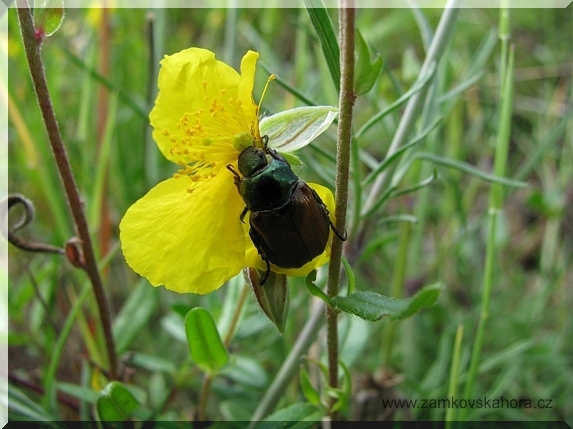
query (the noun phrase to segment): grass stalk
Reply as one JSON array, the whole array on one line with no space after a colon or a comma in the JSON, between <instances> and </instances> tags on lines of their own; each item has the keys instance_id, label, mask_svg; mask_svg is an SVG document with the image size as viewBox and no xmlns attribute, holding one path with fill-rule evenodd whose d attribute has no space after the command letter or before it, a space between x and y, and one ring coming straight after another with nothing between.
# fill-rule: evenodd
<instances>
[{"instance_id":1,"label":"grass stalk","mask_svg":"<svg viewBox=\"0 0 573 429\"><path fill-rule=\"evenodd\" d=\"M455 339L450 372L450 380L449 382L447 398L454 398L457 394L459 370L461 355L461 348L463 337L463 331L464 329L463 324L459 324L457 330ZM456 409L452 406L446 410L445 421L446 419L446 425L445 429L449 429L453 426L451 422L455 420L456 416Z\"/></svg>"},{"instance_id":2,"label":"grass stalk","mask_svg":"<svg viewBox=\"0 0 573 429\"><path fill-rule=\"evenodd\" d=\"M394 298L402 298L403 292L404 281L408 265L408 255L411 241L410 236L412 225L407 222L400 223L400 240L398 252L393 269L393 273L390 296ZM382 364L389 367L391 357L392 347L396 325L392 323L387 323L384 327L383 337Z\"/></svg>"},{"instance_id":3,"label":"grass stalk","mask_svg":"<svg viewBox=\"0 0 573 429\"><path fill-rule=\"evenodd\" d=\"M473 393L478 370L486 323L489 316L489 312L491 292L495 281L494 276L495 260L497 256L496 231L499 214L503 205L503 185L493 183L490 189L488 237L487 243L480 316L474 341L468 374L463 396L467 401ZM503 84L501 88L501 105L499 119L499 126L495 154L494 173L501 178L505 175L511 125L513 89L513 47L508 47L509 37L507 33L509 16L509 11L503 8L500 12L500 37L502 45L502 56ZM467 410L459 414L463 418L467 417Z\"/></svg>"},{"instance_id":4,"label":"grass stalk","mask_svg":"<svg viewBox=\"0 0 573 429\"><path fill-rule=\"evenodd\" d=\"M445 9L421 69L419 75L422 79L433 69L444 53L453 33L459 10L456 8L457 0L450 0ZM416 120L418 110L423 102L425 91L423 90L417 92L409 99L404 112L389 148L385 157L390 157L395 152L406 142ZM367 213L376 203L379 197L387 188L389 182L396 167L385 170L378 176L369 194L363 209L363 213ZM429 79L424 85L427 85L432 81Z\"/></svg>"},{"instance_id":5,"label":"grass stalk","mask_svg":"<svg viewBox=\"0 0 573 429\"><path fill-rule=\"evenodd\" d=\"M261 400L251 419L251 423L247 429L252 429L256 423L265 418L274 408L278 402L284 395L285 390L288 384L297 373L299 368L302 355L306 352L314 340L322 324L325 304L319 300L319 304L315 306L309 318L287 356L274 379Z\"/></svg>"}]
</instances>

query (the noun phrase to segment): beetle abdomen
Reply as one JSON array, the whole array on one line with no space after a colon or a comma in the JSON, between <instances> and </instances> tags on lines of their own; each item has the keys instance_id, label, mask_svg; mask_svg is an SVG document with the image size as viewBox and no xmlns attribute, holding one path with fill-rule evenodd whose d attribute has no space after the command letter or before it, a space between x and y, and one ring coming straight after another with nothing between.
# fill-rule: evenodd
<instances>
[{"instance_id":1,"label":"beetle abdomen","mask_svg":"<svg viewBox=\"0 0 573 429\"><path fill-rule=\"evenodd\" d=\"M292 193L286 204L279 208L250 212L250 236L262 257L277 266L284 268L299 268L313 259L324 251L328 241L330 230L330 221L326 207L316 192L304 182L300 181L293 188Z\"/></svg>"}]
</instances>

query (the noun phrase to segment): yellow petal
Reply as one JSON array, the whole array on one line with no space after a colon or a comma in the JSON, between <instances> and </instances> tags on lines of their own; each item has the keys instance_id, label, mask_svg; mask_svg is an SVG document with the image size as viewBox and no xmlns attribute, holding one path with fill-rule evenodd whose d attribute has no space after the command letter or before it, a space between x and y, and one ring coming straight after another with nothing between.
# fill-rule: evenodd
<instances>
[{"instance_id":1,"label":"yellow petal","mask_svg":"<svg viewBox=\"0 0 573 429\"><path fill-rule=\"evenodd\" d=\"M241 62L241 77L238 89L238 96L242 103L243 110L246 116L257 118L257 122L253 125L258 137L259 128L258 125L258 107L253 98L254 80L255 78L256 62L259 56L258 52L248 51L243 58Z\"/></svg>"},{"instance_id":2,"label":"yellow petal","mask_svg":"<svg viewBox=\"0 0 573 429\"><path fill-rule=\"evenodd\" d=\"M251 108L246 109L250 116L246 115L244 108L246 101L244 93L239 97L238 87L247 87L247 79L254 80L254 62L251 60L247 69L249 76L243 78L233 68L222 62L215 59L215 55L210 51L198 48L190 48L170 56L165 56L161 63L158 82L159 90L155 105L150 114L150 121L153 128L153 137L165 157L174 162L188 163L200 160L197 155L204 151L208 157L213 151L236 152L232 145L234 136L241 133L250 132L254 124L258 125L256 111ZM232 155L225 153L225 159L231 159ZM251 94L248 102L253 104ZM193 156L189 155L188 151L193 151ZM249 58L256 53L248 54ZM252 81L250 87L252 92Z\"/></svg>"},{"instance_id":3,"label":"yellow petal","mask_svg":"<svg viewBox=\"0 0 573 429\"><path fill-rule=\"evenodd\" d=\"M239 219L244 204L232 182L232 176L222 171L213 178L192 192L188 192L190 182L188 178L170 179L160 183L128 209L120 225L120 237L125 258L129 266L136 272L145 277L155 286L163 285L168 289L181 293L205 294L217 289L226 281L240 272L245 263L245 239L242 225Z\"/></svg>"},{"instance_id":4,"label":"yellow petal","mask_svg":"<svg viewBox=\"0 0 573 429\"><path fill-rule=\"evenodd\" d=\"M330 252L333 233L331 230L329 239L324 252L302 267L294 269L284 269L271 264L271 270L275 272L297 277L305 276L315 269L329 262L330 258ZM246 266L256 268L262 270L266 270L266 264L261 258L255 246L247 235ZM331 191L327 188L317 184L311 183L307 184L315 190L329 210L329 216L334 225L335 222L334 213L334 197ZM244 228L248 231L248 225Z\"/></svg>"}]
</instances>

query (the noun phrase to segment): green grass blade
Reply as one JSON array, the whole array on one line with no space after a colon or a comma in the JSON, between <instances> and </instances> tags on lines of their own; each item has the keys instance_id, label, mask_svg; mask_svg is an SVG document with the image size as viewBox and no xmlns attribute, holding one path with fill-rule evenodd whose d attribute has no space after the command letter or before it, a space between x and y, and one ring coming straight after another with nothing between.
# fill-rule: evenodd
<instances>
[{"instance_id":1,"label":"green grass blade","mask_svg":"<svg viewBox=\"0 0 573 429\"><path fill-rule=\"evenodd\" d=\"M560 142L565 133L566 127L573 116L573 105L571 105L565 114L551 129L549 136L540 139L540 143L536 147L535 151L532 155L528 157L525 163L515 175L516 179L524 181L541 162L545 153L554 145Z\"/></svg>"},{"instance_id":2,"label":"green grass blade","mask_svg":"<svg viewBox=\"0 0 573 429\"><path fill-rule=\"evenodd\" d=\"M56 373L66 342L75 323L77 318L81 315L82 306L92 288L91 283L87 282L83 287L82 291L75 301L67 317L58 339L51 352L50 361L44 377L44 383L45 395L43 399L44 408L48 410L54 410L56 406ZM116 254L118 246L107 254L100 262L98 266L99 270L102 270Z\"/></svg>"},{"instance_id":3,"label":"green grass blade","mask_svg":"<svg viewBox=\"0 0 573 429\"><path fill-rule=\"evenodd\" d=\"M103 202L104 204L104 191L106 187L111 149L113 140L116 117L117 117L117 92L111 94L107 111L106 125L101 143L97 160L95 162L96 170L95 179L93 184L88 221L92 230L99 231Z\"/></svg>"},{"instance_id":4,"label":"green grass blade","mask_svg":"<svg viewBox=\"0 0 573 429\"><path fill-rule=\"evenodd\" d=\"M323 53L332 79L338 93L340 90L340 52L338 43L331 20L322 0L304 0L305 4L312 23L319 37Z\"/></svg>"},{"instance_id":5,"label":"green grass blade","mask_svg":"<svg viewBox=\"0 0 573 429\"><path fill-rule=\"evenodd\" d=\"M120 355L127 351L130 346L144 328L148 326L149 321L158 306L158 290L150 285L147 280L142 278L130 294L127 301L124 305L114 321L113 326L113 333L115 340L117 353Z\"/></svg>"},{"instance_id":6,"label":"green grass blade","mask_svg":"<svg viewBox=\"0 0 573 429\"><path fill-rule=\"evenodd\" d=\"M91 284L86 284L70 311L56 343L53 349L49 365L45 373L44 382L45 394L43 401L44 407L51 413L57 412L56 391L56 371L67 340L76 319L82 308L83 303L88 296L91 289Z\"/></svg>"},{"instance_id":7,"label":"green grass blade","mask_svg":"<svg viewBox=\"0 0 573 429\"><path fill-rule=\"evenodd\" d=\"M402 154L407 150L417 145L423 141L441 122L443 117L440 116L431 124L427 127L409 142L387 157L380 163L378 167L374 170L366 177L362 183L362 186L365 186L369 184L374 181L378 174L382 172L393 162Z\"/></svg>"},{"instance_id":8,"label":"green grass blade","mask_svg":"<svg viewBox=\"0 0 573 429\"><path fill-rule=\"evenodd\" d=\"M459 369L461 357L461 349L464 329L463 324L459 324L457 330L455 339L450 372L450 377L447 398L455 398L457 395ZM455 420L456 410L454 407L447 408L445 417L446 423L446 429L451 429L451 422Z\"/></svg>"},{"instance_id":9,"label":"green grass blade","mask_svg":"<svg viewBox=\"0 0 573 429\"><path fill-rule=\"evenodd\" d=\"M431 175L427 178L423 180L418 183L403 189L393 192L391 196L392 198L414 192L429 185L438 179L439 176L435 168Z\"/></svg>"},{"instance_id":10,"label":"green grass blade","mask_svg":"<svg viewBox=\"0 0 573 429\"><path fill-rule=\"evenodd\" d=\"M436 164L456 169L465 173L496 185L514 188L524 188L530 185L528 183L491 174L478 169L470 164L460 161L442 157L428 153L420 153L414 156L423 160L432 162Z\"/></svg>"},{"instance_id":11,"label":"green grass blade","mask_svg":"<svg viewBox=\"0 0 573 429\"><path fill-rule=\"evenodd\" d=\"M121 86L104 77L95 70L91 68L84 62L71 52L62 47L58 46L71 63L80 68L89 72L90 76L95 80L100 83L113 92L117 92L119 99L133 110L133 112L139 115L143 120L147 121L148 117L148 108L143 100L128 93L120 87Z\"/></svg>"},{"instance_id":12,"label":"green grass blade","mask_svg":"<svg viewBox=\"0 0 573 429\"><path fill-rule=\"evenodd\" d=\"M395 110L423 89L425 88L429 80L433 77L436 70L436 64L434 61L429 67L426 73L420 77L410 89L398 99L394 102L368 120L356 133L355 138L359 139L362 136L373 126L381 120L388 114Z\"/></svg>"},{"instance_id":13,"label":"green grass blade","mask_svg":"<svg viewBox=\"0 0 573 429\"><path fill-rule=\"evenodd\" d=\"M49 426L55 428L61 427L54 422L57 418L53 415L48 413L34 401L17 388L11 385L8 390L8 405L10 409L16 412L25 418L31 421L44 422Z\"/></svg>"},{"instance_id":14,"label":"green grass blade","mask_svg":"<svg viewBox=\"0 0 573 429\"><path fill-rule=\"evenodd\" d=\"M305 104L309 106L317 106L318 104L306 96L301 92L291 85L288 82L275 72L266 64L262 60L258 64L266 71L270 74L275 74L275 81L282 87L287 91L292 94Z\"/></svg>"}]
</instances>

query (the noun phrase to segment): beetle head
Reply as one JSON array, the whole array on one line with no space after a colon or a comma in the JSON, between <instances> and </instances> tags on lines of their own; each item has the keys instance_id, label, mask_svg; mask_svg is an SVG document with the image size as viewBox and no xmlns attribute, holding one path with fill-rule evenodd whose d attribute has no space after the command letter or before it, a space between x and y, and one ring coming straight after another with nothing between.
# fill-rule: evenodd
<instances>
[{"instance_id":1,"label":"beetle head","mask_svg":"<svg viewBox=\"0 0 573 429\"><path fill-rule=\"evenodd\" d=\"M248 177L253 175L264 168L268 163L267 157L264 151L253 146L251 146L242 151L238 158L238 166L239 170L243 176Z\"/></svg>"}]
</instances>

